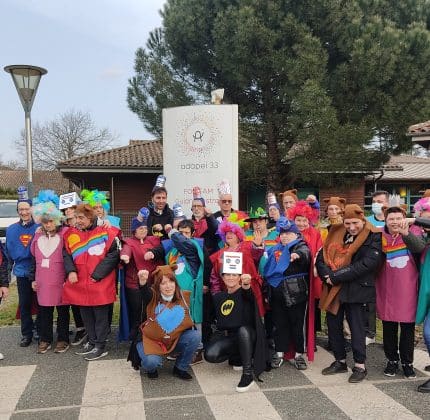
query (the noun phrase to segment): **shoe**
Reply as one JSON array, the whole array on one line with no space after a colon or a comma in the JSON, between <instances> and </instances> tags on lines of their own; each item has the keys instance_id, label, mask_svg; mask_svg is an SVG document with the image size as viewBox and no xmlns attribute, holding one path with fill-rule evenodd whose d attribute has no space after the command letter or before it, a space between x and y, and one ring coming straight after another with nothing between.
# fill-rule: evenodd
<instances>
[{"instance_id":1,"label":"shoe","mask_svg":"<svg viewBox=\"0 0 430 420\"><path fill-rule=\"evenodd\" d=\"M367 346L371 344L375 344L376 342L375 338L367 337L366 338L366 346Z\"/></svg>"},{"instance_id":2,"label":"shoe","mask_svg":"<svg viewBox=\"0 0 430 420\"><path fill-rule=\"evenodd\" d=\"M100 348L94 347L91 352L87 354L84 358L86 359L84 360L90 361L97 360L104 357L108 355L108 350L107 352L104 348Z\"/></svg>"},{"instance_id":3,"label":"shoe","mask_svg":"<svg viewBox=\"0 0 430 420\"><path fill-rule=\"evenodd\" d=\"M157 379L159 377L157 369L154 370L149 372L147 372L147 377L152 380L155 379Z\"/></svg>"},{"instance_id":4,"label":"shoe","mask_svg":"<svg viewBox=\"0 0 430 420\"><path fill-rule=\"evenodd\" d=\"M383 372L385 376L392 377L394 377L398 371L398 362L396 361L388 361L386 367Z\"/></svg>"},{"instance_id":5,"label":"shoe","mask_svg":"<svg viewBox=\"0 0 430 420\"><path fill-rule=\"evenodd\" d=\"M64 341L58 341L54 349L54 353L64 353L68 350L70 346L68 342Z\"/></svg>"},{"instance_id":6,"label":"shoe","mask_svg":"<svg viewBox=\"0 0 430 420\"><path fill-rule=\"evenodd\" d=\"M179 354L177 353L170 353L166 358L167 360L172 361L176 361L177 358Z\"/></svg>"},{"instance_id":7,"label":"shoe","mask_svg":"<svg viewBox=\"0 0 430 420\"><path fill-rule=\"evenodd\" d=\"M51 344L47 342L41 341L38 346L37 353L40 354L44 354L49 350L51 349Z\"/></svg>"},{"instance_id":8,"label":"shoe","mask_svg":"<svg viewBox=\"0 0 430 420\"><path fill-rule=\"evenodd\" d=\"M302 355L295 357L294 362L294 366L299 370L305 370L307 369L307 365L305 360Z\"/></svg>"},{"instance_id":9,"label":"shoe","mask_svg":"<svg viewBox=\"0 0 430 420\"><path fill-rule=\"evenodd\" d=\"M336 360L328 367L323 369L322 371L322 375L330 375L340 373L344 373L348 371L348 368L345 362L341 362Z\"/></svg>"},{"instance_id":10,"label":"shoe","mask_svg":"<svg viewBox=\"0 0 430 420\"><path fill-rule=\"evenodd\" d=\"M424 370L426 371L430 371L430 365L426 365L428 366L425 366Z\"/></svg>"},{"instance_id":11,"label":"shoe","mask_svg":"<svg viewBox=\"0 0 430 420\"><path fill-rule=\"evenodd\" d=\"M250 389L250 388L254 383L254 379L252 374L242 374L241 379L239 383L236 388L236 391L241 393L245 392Z\"/></svg>"},{"instance_id":12,"label":"shoe","mask_svg":"<svg viewBox=\"0 0 430 420\"><path fill-rule=\"evenodd\" d=\"M4 358L4 356L1 352L0 354L0 360L3 360Z\"/></svg>"},{"instance_id":13,"label":"shoe","mask_svg":"<svg viewBox=\"0 0 430 420\"><path fill-rule=\"evenodd\" d=\"M358 383L365 379L365 378L367 375L367 370L356 366L352 369L353 374L349 377L348 382L351 383Z\"/></svg>"},{"instance_id":14,"label":"shoe","mask_svg":"<svg viewBox=\"0 0 430 420\"><path fill-rule=\"evenodd\" d=\"M416 378L416 374L412 364L403 364L402 366L405 378L410 379Z\"/></svg>"},{"instance_id":15,"label":"shoe","mask_svg":"<svg viewBox=\"0 0 430 420\"><path fill-rule=\"evenodd\" d=\"M272 358L271 363L271 367L274 368L279 368L284 362L284 361L283 357L277 356L276 352Z\"/></svg>"},{"instance_id":16,"label":"shoe","mask_svg":"<svg viewBox=\"0 0 430 420\"><path fill-rule=\"evenodd\" d=\"M195 365L203 362L203 354L202 356L203 351L204 350L200 349L194 355L192 360L190 364L190 366L194 366Z\"/></svg>"},{"instance_id":17,"label":"shoe","mask_svg":"<svg viewBox=\"0 0 430 420\"><path fill-rule=\"evenodd\" d=\"M72 342L71 343L72 346L77 346L82 344L88 336L84 328L81 330L77 330L74 338Z\"/></svg>"},{"instance_id":18,"label":"shoe","mask_svg":"<svg viewBox=\"0 0 430 420\"><path fill-rule=\"evenodd\" d=\"M74 353L77 355L86 355L92 352L92 351L95 347L94 345L88 342L82 347L82 349Z\"/></svg>"},{"instance_id":19,"label":"shoe","mask_svg":"<svg viewBox=\"0 0 430 420\"><path fill-rule=\"evenodd\" d=\"M20 347L28 347L32 342L32 337L23 337L20 342Z\"/></svg>"},{"instance_id":20,"label":"shoe","mask_svg":"<svg viewBox=\"0 0 430 420\"><path fill-rule=\"evenodd\" d=\"M422 384L418 386L418 392L426 393L430 393L430 379L428 380Z\"/></svg>"},{"instance_id":21,"label":"shoe","mask_svg":"<svg viewBox=\"0 0 430 420\"><path fill-rule=\"evenodd\" d=\"M193 378L188 372L180 369L175 366L174 365L173 371L173 375L183 380L192 380Z\"/></svg>"},{"instance_id":22,"label":"shoe","mask_svg":"<svg viewBox=\"0 0 430 420\"><path fill-rule=\"evenodd\" d=\"M239 365L241 366L237 365L232 365L232 369L235 371L243 371L243 366Z\"/></svg>"}]
</instances>

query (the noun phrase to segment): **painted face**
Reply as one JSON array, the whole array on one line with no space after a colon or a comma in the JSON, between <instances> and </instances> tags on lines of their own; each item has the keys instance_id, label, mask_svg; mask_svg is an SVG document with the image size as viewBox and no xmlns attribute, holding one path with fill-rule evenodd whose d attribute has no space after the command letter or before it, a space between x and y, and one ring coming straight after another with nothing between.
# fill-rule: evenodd
<instances>
[{"instance_id":1,"label":"painted face","mask_svg":"<svg viewBox=\"0 0 430 420\"><path fill-rule=\"evenodd\" d=\"M252 220L252 222L253 230L256 231L263 232L267 230L267 226L268 220L266 219L254 219L256 220Z\"/></svg>"},{"instance_id":2,"label":"painted face","mask_svg":"<svg viewBox=\"0 0 430 420\"><path fill-rule=\"evenodd\" d=\"M222 276L223 280L225 284L228 289L233 289L239 286L240 282L240 274L224 273Z\"/></svg>"},{"instance_id":3,"label":"painted face","mask_svg":"<svg viewBox=\"0 0 430 420\"><path fill-rule=\"evenodd\" d=\"M163 276L163 278L161 282L160 283L159 287L161 294L162 294L168 297L173 296L175 292L176 286L175 282L167 276Z\"/></svg>"},{"instance_id":4,"label":"painted face","mask_svg":"<svg viewBox=\"0 0 430 420\"><path fill-rule=\"evenodd\" d=\"M366 222L361 219L356 218L352 218L350 219L346 219L344 220L344 224L345 228L350 235L354 236L358 235L363 229Z\"/></svg>"},{"instance_id":5,"label":"painted face","mask_svg":"<svg viewBox=\"0 0 430 420\"><path fill-rule=\"evenodd\" d=\"M295 206L296 202L292 196L287 195L283 197L283 201L282 201L284 209L286 210Z\"/></svg>"},{"instance_id":6,"label":"painted face","mask_svg":"<svg viewBox=\"0 0 430 420\"><path fill-rule=\"evenodd\" d=\"M306 217L300 216L296 216L294 220L295 223L300 231L302 231L310 227L309 221Z\"/></svg>"},{"instance_id":7,"label":"painted face","mask_svg":"<svg viewBox=\"0 0 430 420\"><path fill-rule=\"evenodd\" d=\"M139 226L135 231L134 235L137 239L141 240L146 238L148 232L148 228L145 226Z\"/></svg>"},{"instance_id":8,"label":"painted face","mask_svg":"<svg viewBox=\"0 0 430 420\"><path fill-rule=\"evenodd\" d=\"M270 207L268 212L270 217L276 221L280 218L280 212L278 208L274 206L273 206L271 207Z\"/></svg>"},{"instance_id":9,"label":"painted face","mask_svg":"<svg viewBox=\"0 0 430 420\"><path fill-rule=\"evenodd\" d=\"M84 213L76 213L76 227L81 230L86 229L91 226L92 222L93 222L91 218L86 217Z\"/></svg>"},{"instance_id":10,"label":"painted face","mask_svg":"<svg viewBox=\"0 0 430 420\"><path fill-rule=\"evenodd\" d=\"M297 239L297 234L293 232L281 232L280 235L280 240L282 245L286 245L291 242Z\"/></svg>"},{"instance_id":11,"label":"painted face","mask_svg":"<svg viewBox=\"0 0 430 420\"><path fill-rule=\"evenodd\" d=\"M165 208L167 201L167 194L164 192L162 191L157 193L152 197L152 201L154 205L154 208L160 211L161 211Z\"/></svg>"},{"instance_id":12,"label":"painted face","mask_svg":"<svg viewBox=\"0 0 430 420\"><path fill-rule=\"evenodd\" d=\"M104 218L105 214L105 211L101 203L96 203L94 207L93 207L95 215L100 218Z\"/></svg>"},{"instance_id":13,"label":"painted face","mask_svg":"<svg viewBox=\"0 0 430 420\"><path fill-rule=\"evenodd\" d=\"M390 234L395 234L399 232L401 222L405 219L404 214L400 212L398 213L389 213L386 218L385 221L388 230Z\"/></svg>"},{"instance_id":14,"label":"painted face","mask_svg":"<svg viewBox=\"0 0 430 420\"><path fill-rule=\"evenodd\" d=\"M201 201L199 200L193 200L192 203L192 209L191 207L192 213L196 219L202 219L200 218L204 217L204 208Z\"/></svg>"},{"instance_id":15,"label":"painted face","mask_svg":"<svg viewBox=\"0 0 430 420\"><path fill-rule=\"evenodd\" d=\"M20 218L23 222L29 222L31 219L31 207L29 203L25 202L22 202L18 203L17 211Z\"/></svg>"},{"instance_id":16,"label":"painted face","mask_svg":"<svg viewBox=\"0 0 430 420\"><path fill-rule=\"evenodd\" d=\"M190 238L192 237L192 233L190 228L188 227L183 227L178 229L180 233L182 233L186 238Z\"/></svg>"},{"instance_id":17,"label":"painted face","mask_svg":"<svg viewBox=\"0 0 430 420\"><path fill-rule=\"evenodd\" d=\"M230 212L232 207L232 195L230 194L223 194L218 201L219 206L222 212Z\"/></svg>"},{"instance_id":18,"label":"painted face","mask_svg":"<svg viewBox=\"0 0 430 420\"><path fill-rule=\"evenodd\" d=\"M230 231L226 233L226 241L227 245L231 247L234 246L238 245L240 241L239 240L236 234Z\"/></svg>"},{"instance_id":19,"label":"painted face","mask_svg":"<svg viewBox=\"0 0 430 420\"><path fill-rule=\"evenodd\" d=\"M332 204L327 207L327 216L332 219L336 218L341 212L341 208L336 205Z\"/></svg>"},{"instance_id":20,"label":"painted face","mask_svg":"<svg viewBox=\"0 0 430 420\"><path fill-rule=\"evenodd\" d=\"M55 220L49 219L51 220L43 221L42 219L41 223L43 227L44 230L48 233L52 233L56 231L56 225L54 221Z\"/></svg>"}]
</instances>

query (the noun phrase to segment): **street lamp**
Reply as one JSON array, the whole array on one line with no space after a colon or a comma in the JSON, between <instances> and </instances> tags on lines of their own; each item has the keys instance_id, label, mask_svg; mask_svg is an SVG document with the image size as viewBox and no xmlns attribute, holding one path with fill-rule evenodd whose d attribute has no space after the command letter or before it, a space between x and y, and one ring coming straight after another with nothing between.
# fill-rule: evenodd
<instances>
[{"instance_id":1,"label":"street lamp","mask_svg":"<svg viewBox=\"0 0 430 420\"><path fill-rule=\"evenodd\" d=\"M14 83L25 112L26 151L27 157L28 194L30 199L32 199L34 194L33 183L32 147L31 126L31 111L41 77L43 75L47 73L47 70L43 68L29 65L12 65L4 67L5 71L11 74Z\"/></svg>"}]
</instances>

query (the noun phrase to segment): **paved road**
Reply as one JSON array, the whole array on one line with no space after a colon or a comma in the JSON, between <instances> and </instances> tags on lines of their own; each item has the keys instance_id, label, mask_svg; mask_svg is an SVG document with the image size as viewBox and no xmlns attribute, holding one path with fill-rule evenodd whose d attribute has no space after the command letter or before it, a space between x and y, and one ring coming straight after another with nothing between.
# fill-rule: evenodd
<instances>
[{"instance_id":1,"label":"paved road","mask_svg":"<svg viewBox=\"0 0 430 420\"><path fill-rule=\"evenodd\" d=\"M347 383L348 373L324 378L319 372L332 361L331 355L319 346L316 360L306 371L300 372L291 366L285 364L278 369L262 375L264 381L253 387L248 393L240 394L233 391L240 378L240 372L235 372L226 364L218 365L200 364L193 367L195 380L186 383L171 376L172 362L166 362L157 381L150 381L126 364L127 344L117 345L110 341L109 357L98 361L87 362L70 351L64 354L55 354L51 351L44 355L37 355L35 344L26 349L18 347L19 329L14 327L0 328L0 350L5 356L5 360L0 361L0 419L104 419L204 419L349 419L430 419L430 394L416 393L416 387L428 377L428 373L422 370L429 361L428 356L421 348L416 350L415 355L418 379L406 380L401 374L395 378L387 378L381 373L385 362L380 344L370 346L368 362L369 376L362 384L351 384Z\"/></svg>"}]
</instances>

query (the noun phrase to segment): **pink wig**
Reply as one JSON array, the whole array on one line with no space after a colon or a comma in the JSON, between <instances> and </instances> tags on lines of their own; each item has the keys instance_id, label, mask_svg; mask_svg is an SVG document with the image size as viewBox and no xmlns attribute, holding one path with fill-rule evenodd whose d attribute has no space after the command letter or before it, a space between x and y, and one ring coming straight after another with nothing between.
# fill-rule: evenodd
<instances>
[{"instance_id":1,"label":"pink wig","mask_svg":"<svg viewBox=\"0 0 430 420\"><path fill-rule=\"evenodd\" d=\"M226 236L227 232L231 232L235 234L238 238L241 243L243 241L245 237L244 232L241 227L229 221L225 218L224 218L222 222L219 224L218 228L217 233L221 238L224 243L226 242Z\"/></svg>"},{"instance_id":2,"label":"pink wig","mask_svg":"<svg viewBox=\"0 0 430 420\"><path fill-rule=\"evenodd\" d=\"M420 216L422 212L427 211L429 211L430 213L430 198L428 197L423 197L415 203L414 208L414 212L416 216Z\"/></svg>"}]
</instances>

